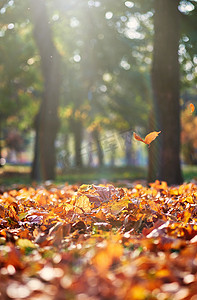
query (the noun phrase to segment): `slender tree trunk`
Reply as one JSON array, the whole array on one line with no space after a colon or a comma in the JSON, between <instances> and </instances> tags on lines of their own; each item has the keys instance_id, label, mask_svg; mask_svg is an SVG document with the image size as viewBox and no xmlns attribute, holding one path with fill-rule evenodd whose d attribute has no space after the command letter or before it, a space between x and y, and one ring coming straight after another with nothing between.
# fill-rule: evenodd
<instances>
[{"instance_id":1,"label":"slender tree trunk","mask_svg":"<svg viewBox=\"0 0 197 300\"><path fill-rule=\"evenodd\" d=\"M132 152L132 138L130 132L126 132L124 137L125 139L125 158L126 164L127 166L131 166L133 161Z\"/></svg>"},{"instance_id":2,"label":"slender tree trunk","mask_svg":"<svg viewBox=\"0 0 197 300\"><path fill-rule=\"evenodd\" d=\"M161 132L160 139L161 143L159 149L159 177L158 179L167 181L170 184L178 184L182 183L182 177L180 165L180 127L179 82L179 64L178 59L179 33L179 13L178 8L179 0L155 0L155 5L154 26L155 30L154 41L153 66L152 71L152 81L155 106L155 111L158 121L158 128Z\"/></svg>"},{"instance_id":3,"label":"slender tree trunk","mask_svg":"<svg viewBox=\"0 0 197 300\"><path fill-rule=\"evenodd\" d=\"M148 181L149 183L154 181L159 178L159 154L159 148L160 146L159 141L157 138L151 145L148 149ZM155 130L157 127L156 117L154 112L152 109L149 116L149 132L155 131Z\"/></svg>"},{"instance_id":4,"label":"slender tree trunk","mask_svg":"<svg viewBox=\"0 0 197 300\"><path fill-rule=\"evenodd\" d=\"M33 179L38 180L42 179L45 180L55 178L56 156L55 149L55 140L59 125L59 120L57 114L61 81L60 70L60 57L54 45L52 38L52 33L49 25L45 2L44 0L30 0L30 4L32 19L34 26L34 33L35 39L41 58L41 67L43 76L44 84L43 96L39 112L36 119L36 134L35 153L32 172Z\"/></svg>"},{"instance_id":5,"label":"slender tree trunk","mask_svg":"<svg viewBox=\"0 0 197 300\"><path fill-rule=\"evenodd\" d=\"M75 159L75 166L81 168L83 165L81 149L82 145L83 133L83 129L81 121L75 120L73 119L71 122L71 127L73 131L74 137L74 141Z\"/></svg>"},{"instance_id":6,"label":"slender tree trunk","mask_svg":"<svg viewBox=\"0 0 197 300\"><path fill-rule=\"evenodd\" d=\"M88 137L88 166L91 167L93 166L93 153L94 149L93 148L92 133L90 133Z\"/></svg>"},{"instance_id":7,"label":"slender tree trunk","mask_svg":"<svg viewBox=\"0 0 197 300\"><path fill-rule=\"evenodd\" d=\"M104 157L103 150L102 148L100 135L99 130L95 129L92 134L96 144L97 153L99 165L101 168L104 164Z\"/></svg>"}]
</instances>

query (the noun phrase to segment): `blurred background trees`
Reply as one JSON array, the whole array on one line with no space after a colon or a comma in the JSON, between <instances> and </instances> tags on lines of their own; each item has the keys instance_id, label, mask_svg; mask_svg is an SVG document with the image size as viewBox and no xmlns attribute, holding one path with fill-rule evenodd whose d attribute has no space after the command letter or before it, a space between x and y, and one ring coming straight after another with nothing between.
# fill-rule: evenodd
<instances>
[{"instance_id":1,"label":"blurred background trees","mask_svg":"<svg viewBox=\"0 0 197 300\"><path fill-rule=\"evenodd\" d=\"M150 131L159 129L163 132L158 138L158 147L156 141L150 147L152 154L149 165L153 171L151 181L160 173L160 178L176 184L181 181L179 164L179 127L179 107L184 111L190 101L195 104L196 82L197 42L196 31L196 1L176 1L176 13L179 24L176 32L174 16L165 29L167 34L156 38L156 34L161 32L162 20L154 21L155 12L159 9L154 5L164 4L165 0L143 2L139 0L131 1L99 0L101 1L85 0L81 1L73 0L42 1L8 0L0 3L1 26L0 35L0 73L1 77L0 92L1 125L4 150L2 154L7 157L10 147L5 136L15 128L25 141L22 151L28 146L32 154L22 160L34 162L32 175L34 179L54 179L57 165L64 173L74 167L84 167L145 164L148 156L147 149L132 139L132 132L135 131L143 136ZM159 50L160 58L166 68L171 64L171 70L165 68L164 72L177 87L175 99L172 93L167 104L168 84L164 85L164 80L159 69L155 72L155 67L159 62L152 56ZM186 160L186 153L192 144L185 137L186 123L182 122L182 159L187 163L195 163L195 160ZM154 100L158 89L164 87L165 91L159 107ZM172 39L177 44L173 56L170 48L174 44L169 44L171 34L176 35ZM155 73L153 89L151 85L151 69ZM166 15L170 18L172 11L166 4ZM167 152L173 153L170 160L164 159ZM162 173L167 164L171 166L167 173ZM169 180L172 168L177 174ZM162 153L160 157L154 153L154 148ZM178 124L175 131L170 130L175 123ZM166 114L172 115L170 121L165 118ZM158 161L163 163L160 172ZM169 128L163 126L165 119ZM178 146L173 149L172 141ZM170 110L170 102L175 107ZM158 109L153 114L153 106ZM32 140L36 141L34 148ZM171 138L164 138L171 134ZM164 63L169 58L168 64ZM179 74L178 59L180 66ZM175 169L173 162L177 165Z\"/></svg>"}]
</instances>

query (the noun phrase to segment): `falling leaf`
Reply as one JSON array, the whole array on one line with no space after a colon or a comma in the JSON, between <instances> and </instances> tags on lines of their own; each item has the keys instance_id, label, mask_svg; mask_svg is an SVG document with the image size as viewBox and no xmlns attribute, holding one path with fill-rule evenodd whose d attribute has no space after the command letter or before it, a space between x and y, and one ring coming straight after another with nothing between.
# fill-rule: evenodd
<instances>
[{"instance_id":1,"label":"falling leaf","mask_svg":"<svg viewBox=\"0 0 197 300\"><path fill-rule=\"evenodd\" d=\"M149 145L152 141L156 139L156 138L159 134L161 131L158 132L154 131L156 132L152 132L147 135L146 136L144 142L145 140L145 143Z\"/></svg>"},{"instance_id":2,"label":"falling leaf","mask_svg":"<svg viewBox=\"0 0 197 300\"><path fill-rule=\"evenodd\" d=\"M140 141L145 143L145 141L138 135L134 132L133 131L133 135L136 140Z\"/></svg>"},{"instance_id":3,"label":"falling leaf","mask_svg":"<svg viewBox=\"0 0 197 300\"><path fill-rule=\"evenodd\" d=\"M135 139L144 143L148 145L150 145L151 142L156 139L156 138L159 134L161 131L157 132L156 131L152 132L146 135L145 139L144 140L138 135L134 132L133 135Z\"/></svg>"}]
</instances>

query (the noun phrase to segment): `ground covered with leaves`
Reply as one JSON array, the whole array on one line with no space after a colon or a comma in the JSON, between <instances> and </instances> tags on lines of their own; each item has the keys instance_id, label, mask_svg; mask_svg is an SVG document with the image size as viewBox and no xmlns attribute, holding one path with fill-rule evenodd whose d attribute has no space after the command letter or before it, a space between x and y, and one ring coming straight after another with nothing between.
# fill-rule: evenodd
<instances>
[{"instance_id":1,"label":"ground covered with leaves","mask_svg":"<svg viewBox=\"0 0 197 300\"><path fill-rule=\"evenodd\" d=\"M67 299L88 300L111 299L157 299L162 300L197 299L197 185L192 183L170 188L165 182L156 182L147 187L137 184L127 188L118 188L111 185L67 185L60 187L53 186L34 188L25 188L4 192L0 196L0 299L61 300Z\"/></svg>"}]
</instances>

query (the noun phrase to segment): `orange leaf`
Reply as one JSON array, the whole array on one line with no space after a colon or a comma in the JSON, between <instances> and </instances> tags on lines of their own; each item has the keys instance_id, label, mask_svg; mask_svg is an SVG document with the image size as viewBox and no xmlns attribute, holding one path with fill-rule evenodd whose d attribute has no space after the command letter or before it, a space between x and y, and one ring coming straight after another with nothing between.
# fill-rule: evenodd
<instances>
[{"instance_id":1,"label":"orange leaf","mask_svg":"<svg viewBox=\"0 0 197 300\"><path fill-rule=\"evenodd\" d=\"M157 136L158 136L161 131L157 132L156 131L152 132L147 135L146 136L144 140L134 132L133 135L135 139L144 143L148 145L154 140L155 140Z\"/></svg>"},{"instance_id":2,"label":"orange leaf","mask_svg":"<svg viewBox=\"0 0 197 300\"><path fill-rule=\"evenodd\" d=\"M99 249L94 257L93 256L92 262L93 264L97 269L100 273L106 272L110 266L112 264L120 260L120 259L123 254L123 248L121 244L117 243L108 242L106 247L102 249Z\"/></svg>"},{"instance_id":3,"label":"orange leaf","mask_svg":"<svg viewBox=\"0 0 197 300\"><path fill-rule=\"evenodd\" d=\"M147 135L146 136L144 142L149 145L152 141L156 139L156 138L159 134L161 131L157 132L156 131L152 132Z\"/></svg>"},{"instance_id":4,"label":"orange leaf","mask_svg":"<svg viewBox=\"0 0 197 300\"><path fill-rule=\"evenodd\" d=\"M134 132L133 131L133 135L136 140L140 141L145 143L145 141L138 135Z\"/></svg>"},{"instance_id":5,"label":"orange leaf","mask_svg":"<svg viewBox=\"0 0 197 300\"><path fill-rule=\"evenodd\" d=\"M193 113L195 109L195 106L191 103L189 104L191 111L191 113Z\"/></svg>"}]
</instances>

